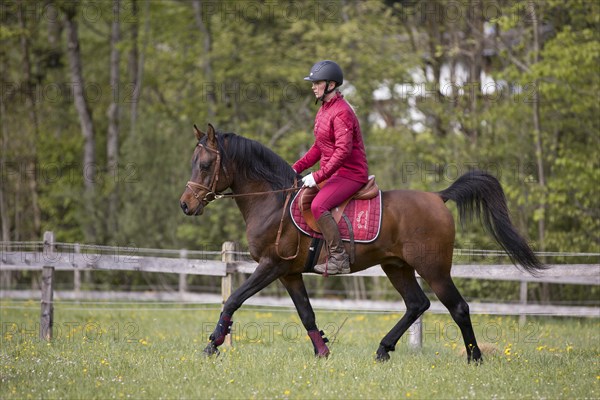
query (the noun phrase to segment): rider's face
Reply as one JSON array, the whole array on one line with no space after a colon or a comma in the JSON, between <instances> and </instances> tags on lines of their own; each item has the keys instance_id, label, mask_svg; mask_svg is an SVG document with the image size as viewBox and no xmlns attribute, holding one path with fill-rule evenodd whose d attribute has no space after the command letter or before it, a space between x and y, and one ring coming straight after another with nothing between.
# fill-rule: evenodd
<instances>
[{"instance_id":1,"label":"rider's face","mask_svg":"<svg viewBox=\"0 0 600 400\"><path fill-rule=\"evenodd\" d=\"M312 86L313 94L314 92L316 98L320 98L323 94L325 91L326 82L324 81L314 81L316 82L312 82ZM330 87L334 86L334 82L330 82Z\"/></svg>"}]
</instances>

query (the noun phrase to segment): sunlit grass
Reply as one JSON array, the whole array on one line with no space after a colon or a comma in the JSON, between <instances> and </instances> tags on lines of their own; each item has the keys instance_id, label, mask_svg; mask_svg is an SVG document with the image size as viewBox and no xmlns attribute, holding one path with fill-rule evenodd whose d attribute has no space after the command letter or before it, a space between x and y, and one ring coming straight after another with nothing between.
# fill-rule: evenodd
<instances>
[{"instance_id":1,"label":"sunlit grass","mask_svg":"<svg viewBox=\"0 0 600 400\"><path fill-rule=\"evenodd\" d=\"M294 311L243 307L234 317L234 347L222 347L220 356L208 359L201 354L207 337L218 318L219 309L200 305L123 304L112 305L57 303L55 313L55 338L50 344L36 339L39 325L39 303L3 302L1 311L2 327L2 344L0 354L0 399L41 398L409 398L600 398L600 325L598 320L530 318L525 326L519 326L517 317L473 316L477 336L485 353L485 361L481 366L467 365L459 331L447 315L426 315L424 321L424 345L421 351L412 350L406 338L402 339L389 362L381 364L374 361L374 353L381 338L401 317L397 314L316 311L319 325L329 335L332 354L328 360L314 359L310 342Z\"/></svg>"}]
</instances>

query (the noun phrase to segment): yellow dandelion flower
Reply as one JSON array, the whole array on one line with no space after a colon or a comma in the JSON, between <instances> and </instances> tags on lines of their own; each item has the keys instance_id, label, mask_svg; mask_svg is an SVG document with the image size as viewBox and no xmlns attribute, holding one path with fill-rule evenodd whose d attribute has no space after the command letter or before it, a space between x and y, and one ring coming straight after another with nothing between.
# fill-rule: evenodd
<instances>
[{"instance_id":1,"label":"yellow dandelion flower","mask_svg":"<svg viewBox=\"0 0 600 400\"><path fill-rule=\"evenodd\" d=\"M289 396L291 392L289 391L291 390L285 390L284 393L285 396Z\"/></svg>"}]
</instances>

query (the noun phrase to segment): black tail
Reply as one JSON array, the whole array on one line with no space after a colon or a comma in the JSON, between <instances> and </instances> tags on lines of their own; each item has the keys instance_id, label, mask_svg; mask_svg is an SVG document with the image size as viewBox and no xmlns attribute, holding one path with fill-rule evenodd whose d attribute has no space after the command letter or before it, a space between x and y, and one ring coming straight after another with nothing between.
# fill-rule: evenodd
<instances>
[{"instance_id":1,"label":"black tail","mask_svg":"<svg viewBox=\"0 0 600 400\"><path fill-rule=\"evenodd\" d=\"M532 274L546 268L538 259L526 241L519 233L511 222L504 192L498 180L493 176L484 172L475 170L467 173L458 178L450 187L438 193L444 201L452 200L457 203L461 225L477 216L486 229L505 250L515 265L520 265L528 272Z\"/></svg>"}]
</instances>

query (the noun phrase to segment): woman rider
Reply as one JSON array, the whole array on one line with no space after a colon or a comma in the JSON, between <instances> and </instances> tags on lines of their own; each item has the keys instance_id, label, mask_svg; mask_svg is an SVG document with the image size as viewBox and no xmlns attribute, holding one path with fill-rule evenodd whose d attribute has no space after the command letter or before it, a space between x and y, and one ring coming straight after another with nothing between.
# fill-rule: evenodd
<instances>
[{"instance_id":1,"label":"woman rider","mask_svg":"<svg viewBox=\"0 0 600 400\"><path fill-rule=\"evenodd\" d=\"M304 156L292 166L298 174L311 167L319 161L320 166L318 170L307 175L302 179L303 186L312 187L319 185L320 189L311 205L311 210L327 245L329 257L326 262L315 266L314 270L319 273L338 274L350 273L349 257L341 240L339 230L330 210L341 204L359 190L368 181L368 168L365 149L358 119L352 108L337 89L343 82L343 72L337 63L325 59L314 64L305 80L312 82L312 89L317 100L322 103L315 117L314 132L315 142Z\"/></svg>"}]
</instances>

